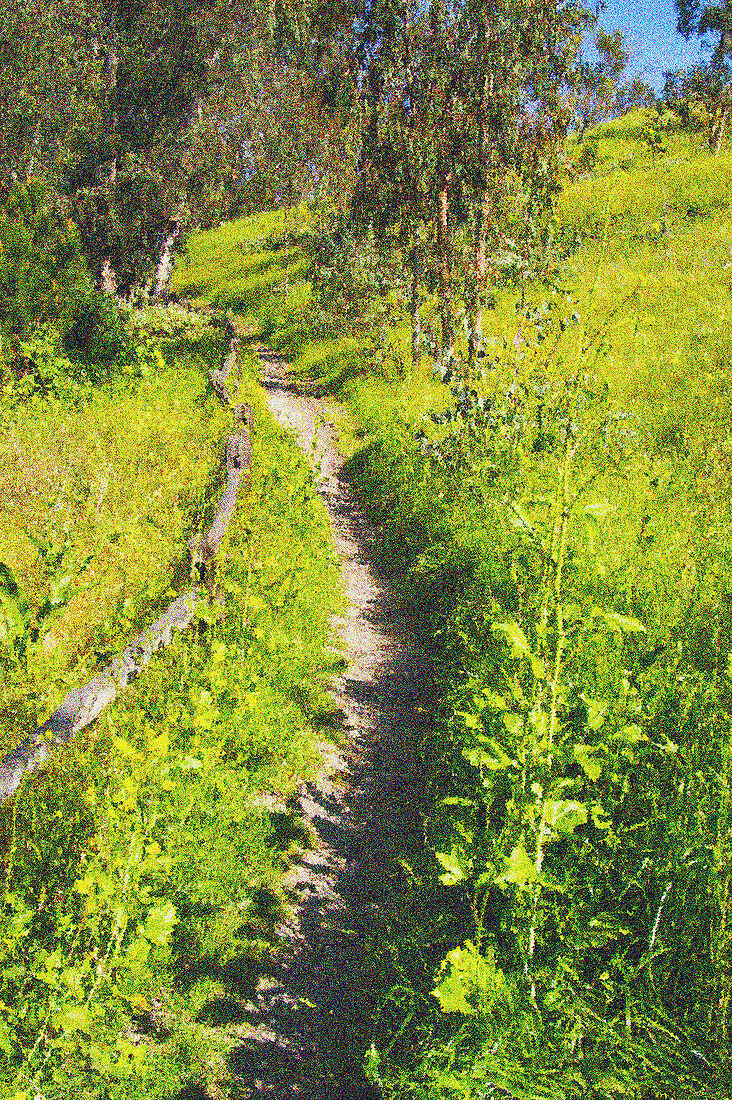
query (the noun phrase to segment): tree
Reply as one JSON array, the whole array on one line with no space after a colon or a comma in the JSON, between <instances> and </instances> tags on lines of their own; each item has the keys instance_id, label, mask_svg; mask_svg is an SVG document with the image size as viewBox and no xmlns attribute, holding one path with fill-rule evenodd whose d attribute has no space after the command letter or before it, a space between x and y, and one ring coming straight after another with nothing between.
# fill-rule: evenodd
<instances>
[{"instance_id":1,"label":"tree","mask_svg":"<svg viewBox=\"0 0 732 1100\"><path fill-rule=\"evenodd\" d=\"M144 277L157 257L168 255L178 233L189 224L210 224L230 212L230 201L241 166L241 140L231 120L246 88L251 117L258 110L256 62L272 39L269 6L254 1L245 8L232 6L228 0L16 0L0 0L0 59L4 68L0 93L0 195L9 193L16 181L38 174L57 190L80 229L90 266L98 281L125 294ZM254 121L249 128L254 136L268 129ZM317 160L317 150L310 148L300 159ZM288 150L282 147L279 163L283 165ZM282 66L273 76L282 84ZM280 119L287 118L287 107L281 108Z\"/></svg>"},{"instance_id":2,"label":"tree","mask_svg":"<svg viewBox=\"0 0 732 1100\"><path fill-rule=\"evenodd\" d=\"M656 106L658 99L653 89L636 76L629 82L623 84L617 89L614 108L614 114L620 116L630 111L642 108L652 108Z\"/></svg>"},{"instance_id":3,"label":"tree","mask_svg":"<svg viewBox=\"0 0 732 1100\"><path fill-rule=\"evenodd\" d=\"M630 56L622 32L618 31L611 34L601 30L595 35L594 44L599 56L598 61L590 62L582 59L576 67L573 80L573 113L580 140L584 137L585 132L613 113L620 77L626 67Z\"/></svg>"},{"instance_id":4,"label":"tree","mask_svg":"<svg viewBox=\"0 0 732 1100\"><path fill-rule=\"evenodd\" d=\"M690 107L696 105L702 108L708 128L708 142L715 155L719 154L724 133L732 107L732 74L729 63L732 58L732 0L716 0L703 4L698 0L674 0L678 17L677 30L687 39L693 35L703 39L712 51L712 57L708 65L696 66L687 73L668 73L664 95L669 99L685 100Z\"/></svg>"},{"instance_id":5,"label":"tree","mask_svg":"<svg viewBox=\"0 0 732 1100\"><path fill-rule=\"evenodd\" d=\"M466 0L448 7L442 0L433 0L427 12L417 6L376 3L370 7L362 23L364 132L353 211L364 226L373 226L381 239L400 249L412 269L412 280L439 294L443 361L447 365L453 353L456 305L465 304L468 336L468 375L473 369L481 338L481 317L489 282L495 283L539 265L546 237L546 214L558 185L559 152L567 124L565 100L561 94L578 49L585 14L573 4L558 4L550 0ZM412 294L413 348L417 339L414 288Z\"/></svg>"},{"instance_id":6,"label":"tree","mask_svg":"<svg viewBox=\"0 0 732 1100\"><path fill-rule=\"evenodd\" d=\"M582 140L587 130L593 128L605 119L617 117L632 109L654 105L656 100L653 90L637 77L629 81L622 80L630 58L623 34L619 31L609 33L601 29L595 35L594 44L600 58L592 62L580 57L571 75L569 98L573 124L577 130L578 138Z\"/></svg>"}]
</instances>

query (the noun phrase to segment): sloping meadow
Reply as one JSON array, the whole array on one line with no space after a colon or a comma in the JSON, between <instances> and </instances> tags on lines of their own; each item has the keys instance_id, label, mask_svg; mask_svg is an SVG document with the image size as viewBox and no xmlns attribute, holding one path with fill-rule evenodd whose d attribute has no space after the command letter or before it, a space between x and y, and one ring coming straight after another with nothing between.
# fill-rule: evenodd
<instances>
[{"instance_id":1,"label":"sloping meadow","mask_svg":"<svg viewBox=\"0 0 732 1100\"><path fill-rule=\"evenodd\" d=\"M728 1096L731 952L729 854L732 837L729 741L732 564L730 560L730 230L727 154L711 158L672 119L640 113L602 127L569 153L576 166L558 202L558 235L569 254L553 285L499 293L484 318L485 342L480 378L435 377L430 354L412 364L405 325L383 329L394 303L355 318L311 294L302 267L270 277L281 249L258 241L253 218L217 232L225 250L244 249L251 277L267 284L248 296L251 329L292 353L293 365L345 400L352 420L341 441L352 453L349 471L378 530L382 569L399 578L402 593L442 659L441 701L425 751L432 763L433 810L425 824L425 851L412 859L402 911L375 947L394 983L376 1018L368 1072L386 1097L709 1097ZM425 334L436 325L434 302L421 306Z\"/></svg>"},{"instance_id":2,"label":"sloping meadow","mask_svg":"<svg viewBox=\"0 0 732 1100\"><path fill-rule=\"evenodd\" d=\"M334 664L328 617L340 598L327 518L303 458L272 422L255 384L256 362L240 355L236 397L254 406L251 487L242 493L217 562L217 598L198 608L198 626L155 657L133 688L41 771L26 778L12 804L1 810L4 915L0 969L0 1080L4 1096L170 1097L190 1081L216 1090L228 1074L220 1045L207 1026L206 1006L222 995L226 976L244 988L267 962L273 931L288 906L278 886L291 842L305 843L286 807L298 784L322 768L319 746L331 707L323 686ZM4 603L2 739L5 752L31 731L71 688L83 683L178 594L191 588L187 542L209 522L222 481L223 440L232 419L206 382L206 370L220 363L221 339L186 310L155 308L134 318L139 331L157 341L156 369L123 390L101 387L71 401L51 397L15 398L4 409L2 436Z\"/></svg>"},{"instance_id":3,"label":"sloping meadow","mask_svg":"<svg viewBox=\"0 0 732 1100\"><path fill-rule=\"evenodd\" d=\"M348 374L342 388L363 438L351 461L351 474L379 530L382 558L444 659L444 686L432 744L434 806L398 939L384 948L384 966L393 966L394 988L376 1023L368 1070L386 1097L728 1096L730 1015L729 849L732 838L729 741L732 562L730 558L730 264L732 257L728 156L708 157L667 117L661 124L650 112L600 128L575 155L581 169L558 202L558 231L571 251L553 286L499 293L485 317L485 350L480 377L435 379L429 355L412 365L402 329L373 341L372 367ZM429 329L433 306L426 302L422 318ZM312 370L337 380L335 367Z\"/></svg>"}]
</instances>

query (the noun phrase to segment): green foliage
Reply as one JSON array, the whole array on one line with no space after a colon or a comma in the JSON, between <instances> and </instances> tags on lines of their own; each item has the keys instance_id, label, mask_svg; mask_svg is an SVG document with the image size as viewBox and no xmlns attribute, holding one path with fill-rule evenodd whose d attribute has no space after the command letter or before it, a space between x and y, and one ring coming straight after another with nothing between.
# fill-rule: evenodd
<instances>
[{"instance_id":1,"label":"green foliage","mask_svg":"<svg viewBox=\"0 0 732 1100\"><path fill-rule=\"evenodd\" d=\"M440 884L468 898L473 913L471 938L448 954L433 991L444 1013L479 1018L480 1025L447 1028L435 1021L407 1075L431 1096L453 1088L459 1095L612 1096L616 1088L640 1097L653 1082L683 1080L700 1095L721 1096L725 1041L711 1055L706 1034L709 1019L718 1020L717 977L712 979L715 938L726 925L726 901L716 899L719 866L697 858L711 827L728 835L711 806L725 800L725 744L698 729L724 729L730 687L715 683L718 668L713 659L687 695L695 650L682 641L669 659L660 608L645 623L639 622L637 596L624 596L622 560L608 574L601 549L622 479L640 474L646 441L609 410L607 389L583 371L552 383L546 349L566 363L578 322L561 311L544 319L527 313L491 360L492 369L515 380L505 398L453 388L453 404L421 432L420 459L406 433L391 453L373 452L371 489L388 502L398 483L401 509L417 528L397 565L412 564L414 598L436 570L449 588L441 622L434 600L436 580L426 584L442 647L453 659L451 716L434 749L435 808L428 835ZM398 1059L377 1064L385 1095L407 1095ZM674 957L674 977L661 978L661 958ZM715 757L698 769L702 741ZM444 552L417 549L432 543L438 531ZM677 613L693 618L693 597ZM497 1091L481 1092L486 1076Z\"/></svg>"},{"instance_id":2,"label":"green foliage","mask_svg":"<svg viewBox=\"0 0 732 1100\"><path fill-rule=\"evenodd\" d=\"M427 921L421 928L416 904L381 956L395 986L382 1004L366 1066L386 1097L592 1097L725 1096L729 1071L728 750L729 506L727 486L731 361L722 334L726 314L729 217L722 158L699 158L673 119L644 112L601 128L595 178L568 185L559 205L559 223L594 235L567 260L562 288L525 287L522 294L499 293L484 316L485 354L471 386L456 372L430 377L428 356L410 368L403 324L380 339L393 349L393 366L377 351L356 376L346 369L346 343L369 329L351 299L327 347L315 327L300 337L298 361L346 395L366 444L349 466L379 533L379 553L443 660L434 738L424 747L432 769L433 810L414 872ZM428 334L437 304L426 296L420 314Z\"/></svg>"},{"instance_id":3,"label":"green foliage","mask_svg":"<svg viewBox=\"0 0 732 1100\"><path fill-rule=\"evenodd\" d=\"M37 322L59 319L70 298L83 283L85 272L80 240L74 225L67 220L60 199L39 180L33 179L26 184L16 185L0 208L0 325L6 333L16 336L27 333Z\"/></svg>"},{"instance_id":4,"label":"green foliage","mask_svg":"<svg viewBox=\"0 0 732 1100\"><path fill-rule=\"evenodd\" d=\"M711 217L717 212L727 212L732 198L729 183L730 157L722 156L700 161L680 161L631 170L618 169L600 178L578 182L565 190L558 203L559 216L566 229L596 237L629 238L658 237L676 223Z\"/></svg>"},{"instance_id":5,"label":"green foliage","mask_svg":"<svg viewBox=\"0 0 732 1100\"><path fill-rule=\"evenodd\" d=\"M0 814L3 855L3 919L0 949L0 1081L5 1092L63 1098L75 1093L112 1100L139 1096L167 1098L185 1085L193 1068L214 1092L224 1087L225 1067L211 1055L210 1031L195 1020L213 997L242 993L237 967L254 975L266 964L263 947L286 910L277 889L284 854L298 832L284 833L277 819L298 782L323 766L309 716L327 706L319 682L328 665L329 616L338 597L326 517L305 462L270 422L247 360L237 381L240 394L256 406L251 493L238 504L218 571L223 607L200 606L201 628L156 658L137 687L40 775L25 781L14 803ZM137 394L98 392L80 414L53 398L20 407L9 428L20 447L36 446L36 518L24 496L15 506L29 535L7 545L2 598L7 643L13 652L12 624L38 636L26 652L25 706L35 693L32 675L48 676L51 669L40 644L54 614L56 686L37 706L51 709L70 686L90 676L83 660L62 675L61 650L72 646L75 600L84 630L97 625L96 654L104 659L174 595L169 585L188 586L184 543L210 512L211 472L220 465L220 439L228 424L219 403L203 399L198 337L206 324L155 306L148 319L179 348L175 363L144 382ZM19 734L16 721L23 683L17 664L5 670L5 742ZM57 436L74 440L77 453L58 470L59 484L41 477L40 461ZM69 482L84 480L83 462L89 456L97 479L90 515L68 496ZM127 554L126 577L110 586L110 570L122 565ZM28 544L37 547L37 568L29 568ZM47 527L36 535L31 524L45 515ZM87 561L81 556L90 541L97 553ZM51 407L57 420L43 436ZM137 333L146 331L144 317L135 317ZM100 589L92 583L97 572L106 579Z\"/></svg>"},{"instance_id":6,"label":"green foliage","mask_svg":"<svg viewBox=\"0 0 732 1100\"><path fill-rule=\"evenodd\" d=\"M134 355L134 343L125 329L123 319L117 306L107 295L102 294L89 284L79 289L70 303L62 320L62 340L64 351L71 357L88 367L93 364L102 369L116 360L131 359Z\"/></svg>"}]
</instances>

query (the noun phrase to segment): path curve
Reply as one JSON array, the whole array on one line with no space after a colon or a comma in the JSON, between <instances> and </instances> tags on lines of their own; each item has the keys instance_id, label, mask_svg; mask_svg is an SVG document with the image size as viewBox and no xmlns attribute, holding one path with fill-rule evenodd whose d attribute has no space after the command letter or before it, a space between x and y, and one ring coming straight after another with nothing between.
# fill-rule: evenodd
<instances>
[{"instance_id":1,"label":"path curve","mask_svg":"<svg viewBox=\"0 0 732 1100\"><path fill-rule=\"evenodd\" d=\"M329 749L331 774L300 793L299 810L318 841L294 861L284 885L297 902L296 920L281 933L287 944L248 1007L247 1036L228 1053L229 1069L237 1081L237 1098L271 1097L275 1100L376 1100L379 1094L368 1084L361 1068L369 1039L369 1021L379 993L380 976L369 945L383 939L409 881L402 858L422 846L425 771L421 752L426 720L418 705L426 700L432 680L429 661L394 591L376 576L371 564L374 533L345 481L333 420L334 405L288 380L286 363L273 352L261 349L262 381L273 417L295 437L319 473L318 487L329 510L335 547L341 556L348 610L334 624L342 640L349 667L331 689L350 735L345 750Z\"/></svg>"}]
</instances>

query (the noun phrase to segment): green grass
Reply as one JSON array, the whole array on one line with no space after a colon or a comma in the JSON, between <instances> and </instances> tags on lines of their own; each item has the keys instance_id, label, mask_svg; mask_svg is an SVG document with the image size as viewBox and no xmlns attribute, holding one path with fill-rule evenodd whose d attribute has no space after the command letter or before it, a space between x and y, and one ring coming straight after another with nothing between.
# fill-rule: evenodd
<instances>
[{"instance_id":1,"label":"green grass","mask_svg":"<svg viewBox=\"0 0 732 1100\"><path fill-rule=\"evenodd\" d=\"M727 827L717 815L729 691L717 671L730 626L729 478L732 407L730 348L730 154L711 158L669 118L657 125L645 112L600 127L571 153L580 174L568 181L558 203L560 227L577 246L566 263L547 338L514 294L503 292L485 317L489 365L480 389L499 403L510 386L518 384L524 420L533 424L544 392L548 436L501 450L502 419L487 437L488 455L452 422L435 424L424 415L448 406L451 395L433 378L429 358L412 365L403 323L385 333L309 312L307 284L290 284L277 305L254 293L249 306L252 328L292 354L293 365L341 396L353 418L355 448L349 471L379 532L379 560L428 632L442 663L434 742L427 743L435 804L424 853L414 855L415 896L383 943L373 945L395 985L375 1021L371 1071L387 1097L484 1096L487 1074L516 1096L653 1096L661 1078L667 1095L726 1096L721 1073L702 1084L682 1042L665 1048L639 1009L631 1043L619 1030L598 1031L578 991L566 1018L606 1054L602 1078L562 1032L563 1013L546 1015L547 1027L520 999L511 951L510 905L504 926L490 913L485 939L509 954L499 960L507 975L506 1000L469 1019L438 1011L430 991L437 977L425 961L441 920L448 923L456 945L477 930L451 916L477 887L471 878L446 898L429 844L448 843L450 815L462 826L450 842L470 848L473 823L459 808L496 790L494 776L471 772L462 753L483 689L498 677L491 621L516 618L530 634L549 531L546 500L555 499L559 458L552 435L563 383L578 373L587 390L577 407L579 438L564 583L571 640L565 661L568 699L605 699L612 708L629 692L636 720L654 745L646 755L618 757L598 788L613 813L618 856L596 855L615 885L607 904L629 936L602 976L619 1004L656 996L690 1044L706 1041L706 1002L713 1003L713 966L702 963L720 926L710 914L717 886L674 869L685 845L711 846ZM586 892L606 890L596 866L568 844L553 873L577 877L555 912L573 914L561 928L591 971L598 947L581 954L594 904ZM667 881L676 883L657 924L659 943L677 971L653 961L659 989L636 986L628 963L647 950ZM647 633L631 640L583 633L595 606L641 619ZM698 817L678 825L686 811L676 794L698 800ZM563 738L583 721L580 703L562 722ZM544 303L540 289L526 287L524 307ZM674 1016L692 986L694 1003ZM425 304L423 320L430 325L433 304ZM603 736L584 726L580 738ZM591 997L606 996L596 981Z\"/></svg>"},{"instance_id":2,"label":"green grass","mask_svg":"<svg viewBox=\"0 0 732 1100\"><path fill-rule=\"evenodd\" d=\"M0 955L0 1002L18 1007L0 1018L0 1091L12 1095L41 1087L44 1097L62 1100L78 1093L110 1100L172 1096L187 1085L217 1095L235 1086L224 1054L236 1041L215 1006L229 1001L238 1020L254 984L278 950L275 929L291 903L280 887L292 845L310 842L289 803L301 784L321 774L321 743L340 734L324 684L341 662L333 655L330 616L340 606L339 581L325 508L314 490L311 472L293 442L273 423L256 381L256 361L242 353L236 394L255 408L251 491L243 490L216 567L224 605L153 660L138 683L40 773L25 780L12 807L0 808L6 939ZM52 584L34 538L65 548L63 567L75 574L73 598L30 657L28 673L4 667L3 749L15 744L74 686L90 676L96 659L106 660L178 593L188 587L187 540L210 516L220 488L223 438L233 427L231 416L206 387L205 370L220 363L220 343L175 312L156 309L138 325L163 336L168 364L129 393L102 389L77 406L58 400L17 401L3 410L4 556L35 608ZM172 904L172 923L146 940L141 932ZM48 983L33 977L37 972L61 976ZM226 294L226 273L219 270L219 294ZM124 920L116 948L114 926ZM143 1039L125 1038L138 1027Z\"/></svg>"},{"instance_id":3,"label":"green grass","mask_svg":"<svg viewBox=\"0 0 732 1100\"><path fill-rule=\"evenodd\" d=\"M332 718L322 682L332 667L328 620L339 596L327 520L301 455L271 421L254 382L255 362L244 355L239 395L255 405L253 486L228 535L221 569L226 615L157 657L141 683L42 776L25 784L13 818L3 817L5 853L16 852L10 883L31 932L8 948L1 969L4 1004L18 1001L18 971L42 973L54 946L83 984L108 940L109 923L89 912L80 956L67 946L80 906L71 888L82 870L115 900L129 872L127 948L165 900L175 905L175 924L141 969L119 965L87 1030L51 1033L43 1095L62 1100L73 1078L90 1097L166 1100L185 1084L221 1097L237 1087L225 1062L243 1006L277 950L275 928L287 904L279 886L291 844L308 842L286 804L300 781L318 773L318 743ZM579 171L558 200L559 223L579 244L567 261L555 311L567 324L544 339L513 293L501 293L485 318L490 363L480 389L497 401L518 380L528 423L537 414L536 380L550 383L548 401L578 369L588 380L575 471L577 496L565 567L569 621L580 625L595 605L642 618L648 633L624 648L618 639L573 642L567 658L568 692L612 698L627 667L646 709L637 718L661 745L657 757L615 764L632 791L636 771L647 799L622 834L618 874L631 867L639 902L623 918L642 947L649 941L667 839L664 809L680 786L675 760L698 759L683 783L713 785L708 760L693 738L708 738L706 677L729 616L730 325L730 155L710 158L669 119L655 129L651 115L638 113L601 127L570 153ZM471 934L469 898L441 883L431 846L455 808L436 805L447 796L469 803L477 781L463 754L466 722L496 670L490 623L497 618L530 622L541 558L526 529L547 535L546 498L555 493L558 459L553 442L486 452L431 416L453 401L426 354L413 365L403 321L386 331L368 315L350 327L314 303L298 238L310 227L303 210L257 214L192 238L172 280L179 295L239 313L253 340L266 341L291 359L292 367L339 398L349 474L378 530L377 558L425 630L441 668L433 737L425 741L435 804L422 853L413 853L412 892L372 952L395 986L375 1021L371 1070L387 1097L480 1096L487 1075L501 1074L517 1095L569 1095L567 1080L557 1086L552 1039L517 1002L459 1025L431 997L436 957ZM98 393L86 408L31 406L4 418L6 510L3 553L38 603L47 583L28 532L71 538L70 562L92 560L48 647L55 680L46 696L11 677L3 727L8 743L83 674L95 644L116 646L168 592L191 529L211 507L226 413L203 392L202 371L214 351L192 333L165 371L127 396ZM20 1033L31 1048L50 997L72 998L74 976L53 995L37 983ZM164 1020L138 1044L124 1043L135 1006ZM113 599L89 582L102 569L119 581ZM658 936L669 936L679 918L670 894ZM625 1085L633 1097L633 1051L620 1045ZM149 864L132 864L133 837L144 835ZM541 304L541 292L528 286L524 305ZM425 303L423 321L434 324L434 305ZM164 335L170 318L148 319ZM589 924L578 908L575 935ZM3 1084L17 1081L6 1059Z\"/></svg>"}]
</instances>

